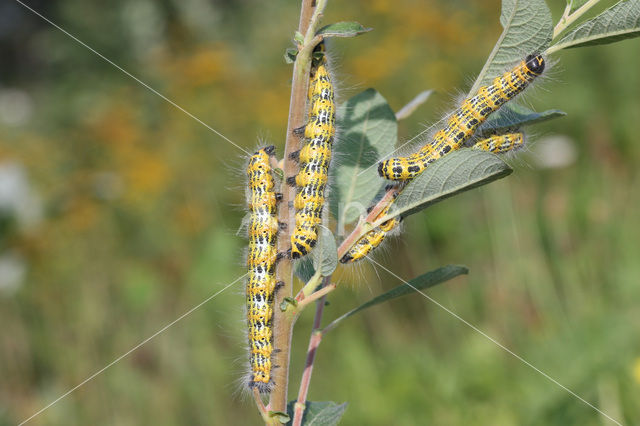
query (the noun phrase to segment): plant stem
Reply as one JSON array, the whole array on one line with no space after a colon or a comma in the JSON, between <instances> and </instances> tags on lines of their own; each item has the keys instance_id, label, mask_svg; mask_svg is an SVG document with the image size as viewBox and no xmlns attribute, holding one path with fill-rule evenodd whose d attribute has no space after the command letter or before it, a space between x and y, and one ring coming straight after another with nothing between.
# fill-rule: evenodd
<instances>
[{"instance_id":1,"label":"plant stem","mask_svg":"<svg viewBox=\"0 0 640 426\"><path fill-rule=\"evenodd\" d=\"M560 34L571 25L585 13L591 8L595 5L601 1L599 0L589 0L583 5L572 13L569 15L570 6L568 5L563 14L563 15L554 29L552 39L556 39L558 36Z\"/></svg>"},{"instance_id":2,"label":"plant stem","mask_svg":"<svg viewBox=\"0 0 640 426\"><path fill-rule=\"evenodd\" d=\"M258 408L263 419L267 422L269 421L268 418L268 412L262 400L259 390L255 387L253 390L253 395L255 403Z\"/></svg>"},{"instance_id":3,"label":"plant stem","mask_svg":"<svg viewBox=\"0 0 640 426\"><path fill-rule=\"evenodd\" d=\"M308 348L304 372L302 377L297 400L294 406L294 413L293 426L300 426L304 412L314 364L317 349L322 339L322 334L321 325L325 302L326 295L322 295L317 302L315 317ZM325 287L314 294L320 293ZM328 278L325 278L325 285L328 281Z\"/></svg>"},{"instance_id":4,"label":"plant stem","mask_svg":"<svg viewBox=\"0 0 640 426\"><path fill-rule=\"evenodd\" d=\"M285 177L294 176L297 171L297 164L290 157L291 153L300 149L300 138L293 134L293 129L303 126L305 122L305 109L311 63L311 55L312 47L307 46L308 42L313 42L319 24L319 20L327 0L301 0L301 10L298 30L301 34L305 34L305 43L301 47L294 64L288 121L284 154L283 167ZM293 325L293 318L285 314L278 308L274 309L273 324L274 346L278 351L273 354L272 364L279 367L272 370L272 378L274 382L274 387L270 395L269 410L279 412L286 412L291 341ZM278 221L287 224L287 228L281 231L278 241L278 252L286 252L290 247L290 233L294 226L294 212L289 207L289 202L295 198L295 189L289 187L283 182L282 192L283 197L279 207ZM293 293L293 271L291 261L287 259L282 259L277 266L277 279L285 284L276 292L275 303L276 307L280 306L285 297L291 297Z\"/></svg>"},{"instance_id":5,"label":"plant stem","mask_svg":"<svg viewBox=\"0 0 640 426\"><path fill-rule=\"evenodd\" d=\"M309 296L305 298L299 303L295 312L299 313L309 304L318 299L325 296L332 291L336 289L337 285L335 284L330 284L323 287Z\"/></svg>"}]
</instances>

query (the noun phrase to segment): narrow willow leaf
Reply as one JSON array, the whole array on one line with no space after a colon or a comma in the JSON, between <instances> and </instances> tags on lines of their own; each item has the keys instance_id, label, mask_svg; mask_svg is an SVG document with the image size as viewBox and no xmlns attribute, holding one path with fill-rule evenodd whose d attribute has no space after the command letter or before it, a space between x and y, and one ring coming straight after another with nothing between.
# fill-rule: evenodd
<instances>
[{"instance_id":1,"label":"narrow willow leaf","mask_svg":"<svg viewBox=\"0 0 640 426\"><path fill-rule=\"evenodd\" d=\"M314 269L319 270L322 276L326 277L331 275L336 268L338 263L336 240L331 232L325 226L319 228L319 243L312 253Z\"/></svg>"},{"instance_id":2,"label":"narrow willow leaf","mask_svg":"<svg viewBox=\"0 0 640 426\"><path fill-rule=\"evenodd\" d=\"M503 73L517 61L527 54L544 51L551 41L553 26L551 14L544 0L503 0L500 21L504 30L469 93L474 95L481 86L489 84L493 78Z\"/></svg>"},{"instance_id":3,"label":"narrow willow leaf","mask_svg":"<svg viewBox=\"0 0 640 426\"><path fill-rule=\"evenodd\" d=\"M322 35L326 38L327 37L353 37L373 30L373 28L367 28L363 27L360 23L356 22L339 22L325 26L318 30L317 35Z\"/></svg>"},{"instance_id":4,"label":"narrow willow leaf","mask_svg":"<svg viewBox=\"0 0 640 426\"><path fill-rule=\"evenodd\" d=\"M548 54L562 49L580 47L591 45L604 44L612 43L621 40L640 36L640 0L626 0L618 3L594 18L583 23L570 32L548 50Z\"/></svg>"},{"instance_id":5,"label":"narrow willow leaf","mask_svg":"<svg viewBox=\"0 0 640 426\"><path fill-rule=\"evenodd\" d=\"M393 217L399 215L405 217L411 214L418 212L435 203L457 194L488 183L506 176L512 172L511 168L494 154L477 150L463 149L447 155L431 164L424 172L408 184L395 201L395 207L388 216Z\"/></svg>"},{"instance_id":6,"label":"narrow willow leaf","mask_svg":"<svg viewBox=\"0 0 640 426\"><path fill-rule=\"evenodd\" d=\"M332 329L340 322L347 318L373 306L416 292L416 289L421 290L432 287L452 279L459 275L468 274L468 268L460 265L447 265L419 276L409 281L409 285L403 283L389 291L382 294L374 298L354 309L350 311L333 321L326 329Z\"/></svg>"},{"instance_id":7,"label":"narrow willow leaf","mask_svg":"<svg viewBox=\"0 0 640 426\"><path fill-rule=\"evenodd\" d=\"M489 132L493 132L511 128L518 128L526 125L530 125L564 116L565 112L555 109L549 110L539 113L531 110L519 104L506 105L490 116L487 120L479 129L480 134Z\"/></svg>"},{"instance_id":8,"label":"narrow willow leaf","mask_svg":"<svg viewBox=\"0 0 640 426\"><path fill-rule=\"evenodd\" d=\"M384 185L378 176L376 164L382 156L392 151L397 141L397 122L393 111L383 96L374 89L369 89L351 98L338 109L338 126L340 130L340 139L334 150L336 159L332 166L332 184L330 195L332 213L341 227L356 220L371 204Z\"/></svg>"},{"instance_id":9,"label":"narrow willow leaf","mask_svg":"<svg viewBox=\"0 0 640 426\"><path fill-rule=\"evenodd\" d=\"M337 425L344 414L346 410L348 403L339 404L330 401L322 402L307 401L302 421L302 426L332 426ZM287 406L288 413L290 418L293 419L294 412L294 408L296 401L290 401ZM286 424L291 425L292 421Z\"/></svg>"}]
</instances>

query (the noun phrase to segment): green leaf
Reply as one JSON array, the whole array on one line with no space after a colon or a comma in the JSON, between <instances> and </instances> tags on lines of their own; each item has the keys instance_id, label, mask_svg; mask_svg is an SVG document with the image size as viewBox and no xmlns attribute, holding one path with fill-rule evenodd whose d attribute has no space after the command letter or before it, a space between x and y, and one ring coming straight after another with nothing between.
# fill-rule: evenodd
<instances>
[{"instance_id":1,"label":"green leaf","mask_svg":"<svg viewBox=\"0 0 640 426\"><path fill-rule=\"evenodd\" d=\"M300 45L304 43L304 36L301 32L297 31L294 34L294 41L295 41Z\"/></svg>"},{"instance_id":2,"label":"green leaf","mask_svg":"<svg viewBox=\"0 0 640 426\"><path fill-rule=\"evenodd\" d=\"M506 105L490 116L484 124L479 128L479 133L483 134L494 132L498 132L505 129L516 128L541 122L564 116L567 114L560 110L555 109L549 110L539 113L531 110L519 104Z\"/></svg>"},{"instance_id":3,"label":"green leaf","mask_svg":"<svg viewBox=\"0 0 640 426\"><path fill-rule=\"evenodd\" d=\"M431 205L444 199L509 175L513 170L497 156L487 152L468 149L462 149L449 154L429 165L426 170L407 185L397 198L388 217L392 217L400 215L404 217L422 210Z\"/></svg>"},{"instance_id":4,"label":"green leaf","mask_svg":"<svg viewBox=\"0 0 640 426\"><path fill-rule=\"evenodd\" d=\"M327 328L330 329L334 328L338 323L355 314L371 307L414 292L432 287L452 279L463 274L468 274L468 268L460 265L447 265L419 276L409 281L410 286L404 283L374 298L354 309L350 311L333 321Z\"/></svg>"},{"instance_id":5,"label":"green leaf","mask_svg":"<svg viewBox=\"0 0 640 426\"><path fill-rule=\"evenodd\" d=\"M367 28L363 27L360 23L356 22L340 22L332 24L323 27L318 30L317 35L322 35L326 38L327 37L353 37L367 32L372 31L373 28Z\"/></svg>"},{"instance_id":6,"label":"green leaf","mask_svg":"<svg viewBox=\"0 0 640 426\"><path fill-rule=\"evenodd\" d=\"M583 23L570 32L550 48L549 47L548 54L562 49L580 47L592 45L613 43L621 40L640 36L640 0L627 0L618 3L612 7L606 10L599 15Z\"/></svg>"},{"instance_id":7,"label":"green leaf","mask_svg":"<svg viewBox=\"0 0 640 426\"><path fill-rule=\"evenodd\" d=\"M337 252L337 247L335 239L332 233L324 226L320 226L318 231L319 235L318 243L311 253L311 254L296 262L294 270L295 274L305 283L309 281L315 274L316 270L320 270L321 276L329 276L336 268L338 263Z\"/></svg>"},{"instance_id":8,"label":"green leaf","mask_svg":"<svg viewBox=\"0 0 640 426\"><path fill-rule=\"evenodd\" d=\"M320 272L323 277L331 275L336 268L338 263L337 250L336 242L332 232L322 225L319 229L319 241L317 247L315 247L312 253L314 269Z\"/></svg>"},{"instance_id":9,"label":"green leaf","mask_svg":"<svg viewBox=\"0 0 640 426\"><path fill-rule=\"evenodd\" d=\"M544 51L551 41L553 26L551 14L544 0L503 0L500 21L504 30L469 93L474 95L482 85L490 84L491 80L513 65L513 63L527 54Z\"/></svg>"},{"instance_id":10,"label":"green leaf","mask_svg":"<svg viewBox=\"0 0 640 426\"><path fill-rule=\"evenodd\" d=\"M282 424L285 424L291 421L290 417L287 413L270 411L269 414L268 412L269 417L274 418Z\"/></svg>"},{"instance_id":11,"label":"green leaf","mask_svg":"<svg viewBox=\"0 0 640 426\"><path fill-rule=\"evenodd\" d=\"M284 55L285 62L288 64L294 63L297 57L298 51L297 49L293 48L287 48Z\"/></svg>"},{"instance_id":12,"label":"green leaf","mask_svg":"<svg viewBox=\"0 0 640 426\"><path fill-rule=\"evenodd\" d=\"M383 96L374 89L368 89L342 104L338 111L338 125L341 130L340 140L335 147L335 156L337 160L332 167L333 179L330 196L332 213L338 220L338 230L357 219L372 203L384 186L378 175L376 166L379 159L384 155L392 151L397 141L397 122L393 111Z\"/></svg>"},{"instance_id":13,"label":"green leaf","mask_svg":"<svg viewBox=\"0 0 640 426\"><path fill-rule=\"evenodd\" d=\"M315 274L315 270L313 264L313 260L311 256L307 256L299 260L295 263L294 270L295 275L304 283L308 282Z\"/></svg>"},{"instance_id":14,"label":"green leaf","mask_svg":"<svg viewBox=\"0 0 640 426\"><path fill-rule=\"evenodd\" d=\"M307 401L301 425L306 426L332 426L337 425L344 414L346 410L348 403L339 404L330 401L322 402ZM287 406L288 413L290 418L293 419L294 412L294 408L296 401L291 401ZM292 421L286 424L291 425Z\"/></svg>"},{"instance_id":15,"label":"green leaf","mask_svg":"<svg viewBox=\"0 0 640 426\"><path fill-rule=\"evenodd\" d=\"M280 305L280 310L284 312L291 306L295 308L296 307L298 306L298 303L296 299L286 296L283 300Z\"/></svg>"}]
</instances>

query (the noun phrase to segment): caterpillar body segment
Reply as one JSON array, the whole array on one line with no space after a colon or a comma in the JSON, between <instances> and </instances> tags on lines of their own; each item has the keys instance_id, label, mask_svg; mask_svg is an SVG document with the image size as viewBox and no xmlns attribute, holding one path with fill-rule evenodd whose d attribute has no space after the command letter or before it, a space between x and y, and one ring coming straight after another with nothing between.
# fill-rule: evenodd
<instances>
[{"instance_id":1,"label":"caterpillar body segment","mask_svg":"<svg viewBox=\"0 0 640 426\"><path fill-rule=\"evenodd\" d=\"M493 135L487 138L478 141L471 147L474 149L488 151L496 154L500 154L521 149L524 145L524 134L520 132L516 133L511 133L500 135Z\"/></svg>"},{"instance_id":2,"label":"caterpillar body segment","mask_svg":"<svg viewBox=\"0 0 640 426\"><path fill-rule=\"evenodd\" d=\"M435 134L432 141L424 146L417 153L404 157L392 158L379 163L378 170L380 176L390 180L403 181L412 179L423 171L432 162L452 151L461 148L466 141L473 135L478 126L484 122L490 114L496 111L505 103L512 99L527 88L530 83L544 71L545 61L541 55L529 55L511 70L494 79L491 85L481 87L475 96L465 100L460 107L449 118L445 127Z\"/></svg>"},{"instance_id":3,"label":"caterpillar body segment","mask_svg":"<svg viewBox=\"0 0 640 426\"><path fill-rule=\"evenodd\" d=\"M257 388L260 393L269 393L273 386L271 375L271 357L273 350L272 318L273 314L274 294L276 286L275 267L278 257L276 244L279 225L277 219L277 204L279 197L274 188L274 181L271 171L270 158L274 153L274 147L270 146L259 150L250 158L247 173L249 184L247 198L250 215L248 230L249 241L247 258L248 276L246 291L246 300L250 371L247 385L251 388Z\"/></svg>"},{"instance_id":4,"label":"caterpillar body segment","mask_svg":"<svg viewBox=\"0 0 640 426\"><path fill-rule=\"evenodd\" d=\"M332 147L335 135L335 106L333 85L327 67L326 60L323 55L312 74L309 91L308 121L304 128L304 147L295 155L301 166L294 182L298 190L293 204L295 209L295 227L291 235L291 258L296 259L308 254L317 243L317 229L322 220L322 214L325 203L325 195L332 152ZM325 47L321 43L316 50L323 51Z\"/></svg>"},{"instance_id":5,"label":"caterpillar body segment","mask_svg":"<svg viewBox=\"0 0 640 426\"><path fill-rule=\"evenodd\" d=\"M402 221L402 217L395 217L384 222L358 239L352 247L340 260L341 263L353 263L366 257L374 250L379 247L389 233L395 229ZM387 207L383 209L377 217L376 220L386 215L392 203L390 203Z\"/></svg>"}]
</instances>

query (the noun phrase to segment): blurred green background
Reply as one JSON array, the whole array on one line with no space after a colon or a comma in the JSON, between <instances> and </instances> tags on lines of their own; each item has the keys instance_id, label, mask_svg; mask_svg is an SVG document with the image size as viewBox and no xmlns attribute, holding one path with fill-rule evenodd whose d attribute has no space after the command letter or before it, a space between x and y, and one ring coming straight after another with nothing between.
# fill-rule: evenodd
<instances>
[{"instance_id":1,"label":"blurred green background","mask_svg":"<svg viewBox=\"0 0 640 426\"><path fill-rule=\"evenodd\" d=\"M0 424L17 424L245 272L241 254L246 239L236 234L243 214L242 152L13 1L0 3ZM510 160L516 170L509 178L449 200L407 220L403 237L389 243L379 261L406 279L447 263L468 264L471 274L430 290L430 295L616 419L640 425L640 143L640 41L632 40L613 45L560 52L547 80L525 98L537 109L560 108L569 116L532 128L530 152ZM604 425L612 422L419 295L381 305L347 321L327 337L320 349L309 398L350 403L342 424ZM249 151L263 138L283 149L291 73L282 58L297 26L300 1L165 0L161 1L31 0L31 6ZM253 402L240 394L237 382L245 369L242 283L238 283L31 421L33 425L260 424ZM406 141L440 116L470 84L500 33L498 0L353 0L329 3L325 21L356 20L376 30L356 39L339 39L330 45L342 101L371 86L379 90L396 111L423 89L438 90L410 119L400 122L400 139ZM343 287L333 295L325 313L328 320L400 282L385 272L367 265L337 272ZM294 337L290 392L296 394L311 323L312 309L300 319ZM557 20L565 2L550 0Z\"/></svg>"}]
</instances>

